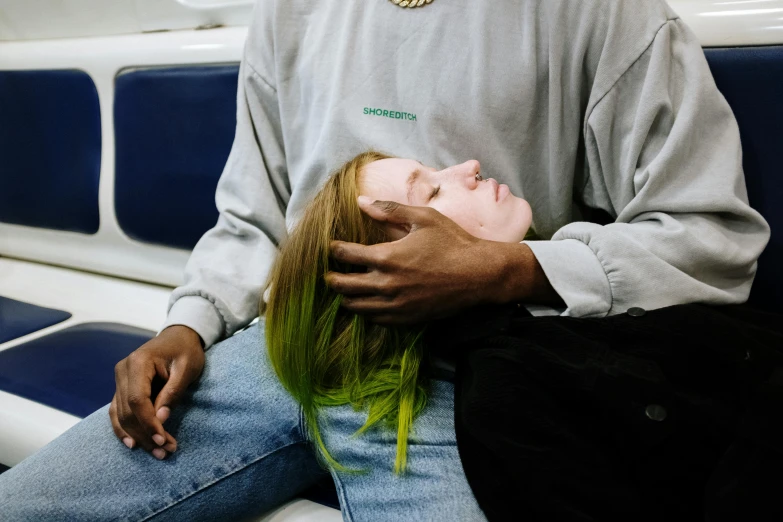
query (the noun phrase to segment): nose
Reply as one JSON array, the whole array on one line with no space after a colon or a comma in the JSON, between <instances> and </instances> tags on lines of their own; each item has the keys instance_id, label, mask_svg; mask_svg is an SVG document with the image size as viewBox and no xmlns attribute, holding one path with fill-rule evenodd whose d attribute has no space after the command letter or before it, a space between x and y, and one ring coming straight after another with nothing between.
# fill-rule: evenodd
<instances>
[{"instance_id":1,"label":"nose","mask_svg":"<svg viewBox=\"0 0 783 522\"><path fill-rule=\"evenodd\" d=\"M471 189L476 188L479 182L477 177L480 173L480 164L476 159L472 159L458 166L458 171L460 175L466 182Z\"/></svg>"}]
</instances>

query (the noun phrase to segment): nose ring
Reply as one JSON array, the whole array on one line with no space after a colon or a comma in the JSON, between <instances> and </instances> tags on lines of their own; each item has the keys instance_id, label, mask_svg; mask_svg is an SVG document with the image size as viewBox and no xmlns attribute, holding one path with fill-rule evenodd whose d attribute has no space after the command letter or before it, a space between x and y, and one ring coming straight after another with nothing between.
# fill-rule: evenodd
<instances>
[{"instance_id":1,"label":"nose ring","mask_svg":"<svg viewBox=\"0 0 783 522\"><path fill-rule=\"evenodd\" d=\"M482 178L481 174L476 174L475 177L476 180L479 181L483 181L483 176Z\"/></svg>"}]
</instances>

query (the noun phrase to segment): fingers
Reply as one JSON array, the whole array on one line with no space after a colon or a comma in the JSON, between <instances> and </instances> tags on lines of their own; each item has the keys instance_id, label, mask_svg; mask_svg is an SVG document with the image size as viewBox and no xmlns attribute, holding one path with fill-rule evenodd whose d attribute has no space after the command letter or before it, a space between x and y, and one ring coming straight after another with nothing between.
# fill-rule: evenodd
<instances>
[{"instance_id":1,"label":"fingers","mask_svg":"<svg viewBox=\"0 0 783 522\"><path fill-rule=\"evenodd\" d=\"M381 324L395 324L399 321L395 318L399 312L399 304L396 300L396 293L390 285L384 282L388 278L376 272L343 274L338 272L329 272L325 278L327 285L342 296L341 306L346 310L364 315L377 316L370 319Z\"/></svg>"},{"instance_id":2,"label":"fingers","mask_svg":"<svg viewBox=\"0 0 783 522\"><path fill-rule=\"evenodd\" d=\"M117 391L110 407L110 416L115 434L127 446L131 448L139 446L159 459L163 459L167 454L165 450L172 451L176 450L176 440L162 428L162 422L155 414L151 397L152 381L157 374L154 364L149 360L133 354L116 365L115 372Z\"/></svg>"},{"instance_id":3,"label":"fingers","mask_svg":"<svg viewBox=\"0 0 783 522\"><path fill-rule=\"evenodd\" d=\"M385 261L384 248L382 244L376 245L364 245L339 241L332 241L330 244L331 257L337 261L349 264L358 265L369 267L377 267Z\"/></svg>"},{"instance_id":4,"label":"fingers","mask_svg":"<svg viewBox=\"0 0 783 522\"><path fill-rule=\"evenodd\" d=\"M377 316L394 313L397 309L396 303L390 298L375 296L359 296L357 297L343 297L341 304L342 307L352 312L364 315L372 315Z\"/></svg>"},{"instance_id":5,"label":"fingers","mask_svg":"<svg viewBox=\"0 0 783 522\"><path fill-rule=\"evenodd\" d=\"M391 297L393 293L387 282L388 278L375 272L359 273L350 273L346 274L338 272L329 272L325 277L326 284L338 293L346 296L369 295L376 295L386 297Z\"/></svg>"},{"instance_id":6,"label":"fingers","mask_svg":"<svg viewBox=\"0 0 783 522\"><path fill-rule=\"evenodd\" d=\"M405 325L416 324L409 321L403 320L405 319L398 315L388 314L383 314L381 315L369 316L370 321L377 324L385 326L400 326Z\"/></svg>"},{"instance_id":7,"label":"fingers","mask_svg":"<svg viewBox=\"0 0 783 522\"><path fill-rule=\"evenodd\" d=\"M165 442L165 431L160 421L156 416L152 401L152 381L157 374L154 364L150 361L141 361L138 365L131 364L132 369L127 384L127 395L126 400L141 429L159 446Z\"/></svg>"},{"instance_id":8,"label":"fingers","mask_svg":"<svg viewBox=\"0 0 783 522\"><path fill-rule=\"evenodd\" d=\"M133 449L136 445L135 441L120 425L117 414L117 396L115 393L109 408L109 415L113 430L115 434L129 449Z\"/></svg>"},{"instance_id":9,"label":"fingers","mask_svg":"<svg viewBox=\"0 0 783 522\"><path fill-rule=\"evenodd\" d=\"M186 360L178 359L173 362L168 370L168 379L155 400L154 411L158 414L161 409L165 408L169 411L180 402L191 382L193 382L198 375L196 370L187 364Z\"/></svg>"},{"instance_id":10,"label":"fingers","mask_svg":"<svg viewBox=\"0 0 783 522\"><path fill-rule=\"evenodd\" d=\"M167 431L167 442L161 447L165 450L172 453L177 450L177 442ZM156 410L156 415L161 423L165 423L170 415L170 409L166 406Z\"/></svg>"},{"instance_id":11,"label":"fingers","mask_svg":"<svg viewBox=\"0 0 783 522\"><path fill-rule=\"evenodd\" d=\"M358 301L350 304L344 308L364 316L373 323L386 326L409 326L423 324L426 320L426 316L420 313L413 311L402 311L393 306L388 303L384 303L365 301Z\"/></svg>"},{"instance_id":12,"label":"fingers","mask_svg":"<svg viewBox=\"0 0 783 522\"><path fill-rule=\"evenodd\" d=\"M165 407L158 408L156 411L156 415L161 422L161 423L165 423L168 418L169 418L170 414L170 410L168 407L164 406Z\"/></svg>"},{"instance_id":13,"label":"fingers","mask_svg":"<svg viewBox=\"0 0 783 522\"><path fill-rule=\"evenodd\" d=\"M358 204L361 210L376 221L404 225L408 225L409 230L413 225L420 225L432 222L435 211L428 207L406 205L392 201L373 201L369 198L365 196L359 196L358 200Z\"/></svg>"},{"instance_id":14,"label":"fingers","mask_svg":"<svg viewBox=\"0 0 783 522\"><path fill-rule=\"evenodd\" d=\"M108 410L115 435L129 447L140 447L161 460L177 449L177 440L162 427L170 416L172 407L178 402L184 391L200 374L205 362L202 340L196 332L184 326L173 326L166 329L121 361L115 367L116 392Z\"/></svg>"},{"instance_id":15,"label":"fingers","mask_svg":"<svg viewBox=\"0 0 783 522\"><path fill-rule=\"evenodd\" d=\"M341 307L351 312L365 316L373 323L390 326L395 325L413 325L423 323L428 315L432 315L433 311L412 306L406 303L400 296L392 297L368 295L344 296L341 302Z\"/></svg>"},{"instance_id":16,"label":"fingers","mask_svg":"<svg viewBox=\"0 0 783 522\"><path fill-rule=\"evenodd\" d=\"M188 362L181 360L175 360L172 364L168 372L168 380L157 396L153 409L157 421L161 424L167 420L173 407L177 405L181 400L191 382L193 382L198 375L199 371L186 363ZM165 441L160 446L170 452L176 451L177 446L177 441L168 433L164 432ZM158 443L162 440L157 437L153 436L154 440Z\"/></svg>"},{"instance_id":17,"label":"fingers","mask_svg":"<svg viewBox=\"0 0 783 522\"><path fill-rule=\"evenodd\" d=\"M112 419L113 428L116 420L116 428L113 430L123 443L132 448L139 446L143 447L145 450L150 451L154 448L148 438L143 436L137 425L136 420L127 402L127 369L128 359L126 358L118 363L115 368L116 392L114 397L110 406L110 416Z\"/></svg>"},{"instance_id":18,"label":"fingers","mask_svg":"<svg viewBox=\"0 0 783 522\"><path fill-rule=\"evenodd\" d=\"M400 239L406 237L409 232L424 225L433 224L440 218L447 219L430 207L410 206L391 201L371 201L367 196L359 196L358 200L360 208L374 220L390 224L395 229L400 229L400 234L392 234L393 238ZM339 241L331 241L330 250L332 258L338 261L350 264L371 267L382 266L387 258L389 250L384 243L373 245L364 245Z\"/></svg>"}]
</instances>

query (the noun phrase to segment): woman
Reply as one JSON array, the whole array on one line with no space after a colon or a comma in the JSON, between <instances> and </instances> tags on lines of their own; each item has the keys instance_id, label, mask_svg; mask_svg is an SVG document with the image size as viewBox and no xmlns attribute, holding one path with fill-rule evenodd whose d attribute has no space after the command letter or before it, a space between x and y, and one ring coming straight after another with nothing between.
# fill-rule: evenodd
<instances>
[{"instance_id":1,"label":"woman","mask_svg":"<svg viewBox=\"0 0 783 522\"><path fill-rule=\"evenodd\" d=\"M783 357L777 349L783 342L778 317L738 307L676 306L648 312L640 309L603 319L530 316L522 306L491 307L418 327L384 327L340 308L341 296L328 288L323 277L330 271L358 271L358 267L340 266L328 257L332 240L371 244L403 238L407 231L373 222L358 209L357 196L435 208L475 236L496 241L520 241L530 232L531 206L491 179L483 179L476 161L441 170L370 151L351 160L330 178L308 208L283 248L270 278L266 333L271 361L282 383L303 406L310 434L325 462L339 472L351 472L332 457L319 432L318 409L344 404L367 409L367 420L358 435L381 423L397 434L396 473L405 473L406 446L414 420L426 402L428 375L446 359L457 358L455 411L458 446L468 480L479 503L490 520L658 520L675 515L688 520L734 520L773 512L772 491L782 482L766 474L783 464L782 452L771 447L783 431L764 417L781 404Z\"/></svg>"},{"instance_id":2,"label":"woman","mask_svg":"<svg viewBox=\"0 0 783 522\"><path fill-rule=\"evenodd\" d=\"M521 241L529 231L532 219L530 208L526 201L510 193L507 186L481 176L479 162L472 161L442 170L426 167L414 160L395 158L375 152L366 152L350 160L332 176L307 208L296 228L284 245L270 276L270 290L266 313L266 335L271 361L283 384L302 405L313 437L327 463L342 469L331 457L320 436L316 415L316 408L349 403L368 407L368 418L360 434L382 420L397 430L396 472L404 472L406 461L406 443L413 420L425 405L426 379L423 369L422 327L397 328L375 325L364 317L340 311L341 296L324 285L324 276L329 270L356 271L356 267L338 266L329 259L329 245L334 239L372 245L404 236L405 231L376 223L362 213L357 203L358 195L435 208L477 237L498 241Z\"/></svg>"}]
</instances>

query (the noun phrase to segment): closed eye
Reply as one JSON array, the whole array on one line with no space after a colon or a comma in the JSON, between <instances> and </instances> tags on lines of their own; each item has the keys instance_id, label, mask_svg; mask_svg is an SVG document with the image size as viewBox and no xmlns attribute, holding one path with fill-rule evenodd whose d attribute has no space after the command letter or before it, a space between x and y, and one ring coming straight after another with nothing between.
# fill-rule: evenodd
<instances>
[{"instance_id":1,"label":"closed eye","mask_svg":"<svg viewBox=\"0 0 783 522\"><path fill-rule=\"evenodd\" d=\"M429 197L429 199L433 199L436 195L437 196L440 190L440 185L436 187L435 187L433 191L431 193Z\"/></svg>"}]
</instances>

